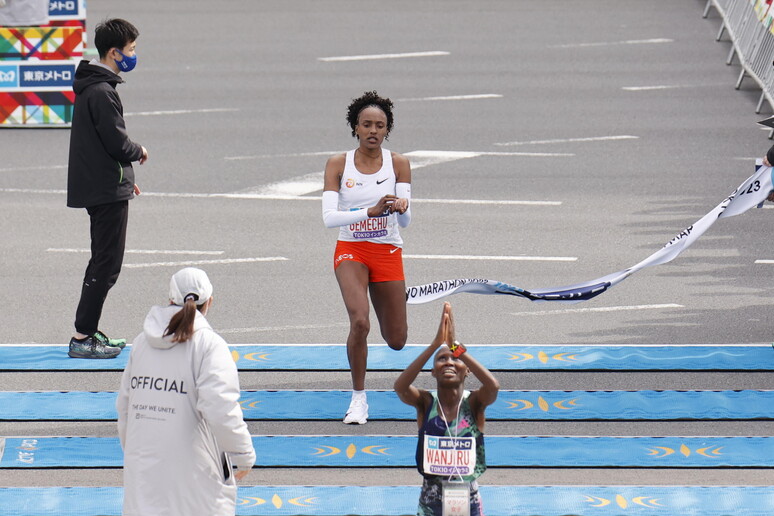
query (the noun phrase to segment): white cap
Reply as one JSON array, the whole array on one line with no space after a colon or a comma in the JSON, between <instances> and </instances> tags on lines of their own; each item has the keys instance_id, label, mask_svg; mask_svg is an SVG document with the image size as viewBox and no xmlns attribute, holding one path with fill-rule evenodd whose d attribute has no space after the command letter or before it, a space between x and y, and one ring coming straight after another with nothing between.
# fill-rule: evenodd
<instances>
[{"instance_id":1,"label":"white cap","mask_svg":"<svg viewBox=\"0 0 774 516\"><path fill-rule=\"evenodd\" d=\"M180 306L184 305L186 299L189 295L193 295L197 306L201 306L212 297L213 289L212 285L205 272L201 269L188 267L180 270L173 275L170 281L169 299L173 303Z\"/></svg>"}]
</instances>

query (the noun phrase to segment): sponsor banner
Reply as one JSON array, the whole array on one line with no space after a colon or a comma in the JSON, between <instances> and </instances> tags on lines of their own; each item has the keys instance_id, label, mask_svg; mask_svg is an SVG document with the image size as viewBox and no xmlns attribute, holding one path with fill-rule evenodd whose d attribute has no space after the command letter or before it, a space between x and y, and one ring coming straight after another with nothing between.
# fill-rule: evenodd
<instances>
[{"instance_id":1,"label":"sponsor banner","mask_svg":"<svg viewBox=\"0 0 774 516\"><path fill-rule=\"evenodd\" d=\"M11 60L65 60L83 57L84 43L83 28L79 26L69 27L57 27L45 26L43 27L0 27L0 60L6 61Z\"/></svg>"},{"instance_id":2,"label":"sponsor banner","mask_svg":"<svg viewBox=\"0 0 774 516\"><path fill-rule=\"evenodd\" d=\"M58 91L67 90L72 91L72 86L78 61L0 61L0 92L5 92L21 91L25 92L34 91Z\"/></svg>"},{"instance_id":3,"label":"sponsor banner","mask_svg":"<svg viewBox=\"0 0 774 516\"><path fill-rule=\"evenodd\" d=\"M522 297L534 301L551 301L574 302L585 301L603 293L641 269L670 262L690 246L720 218L730 217L743 213L756 206L760 207L774 188L772 184L772 167L763 167L759 159L755 173L746 180L729 196L703 217L692 225L682 230L659 250L644 260L631 267L588 282L561 287L526 290L498 281L486 279L460 279L439 281L424 285L407 287L407 304L419 304L429 302L457 293L500 294Z\"/></svg>"},{"instance_id":4,"label":"sponsor banner","mask_svg":"<svg viewBox=\"0 0 774 516\"><path fill-rule=\"evenodd\" d=\"M86 20L86 4L85 0L49 0L49 18L51 21L58 20Z\"/></svg>"}]
</instances>

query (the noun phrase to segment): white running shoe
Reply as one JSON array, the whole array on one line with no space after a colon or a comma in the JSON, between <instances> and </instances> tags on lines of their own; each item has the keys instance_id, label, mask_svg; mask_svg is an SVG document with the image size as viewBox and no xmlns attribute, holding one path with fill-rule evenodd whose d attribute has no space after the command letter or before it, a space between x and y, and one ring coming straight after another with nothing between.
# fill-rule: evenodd
<instances>
[{"instance_id":1,"label":"white running shoe","mask_svg":"<svg viewBox=\"0 0 774 516\"><path fill-rule=\"evenodd\" d=\"M348 424L364 424L367 422L368 414L368 406L365 397L353 397L353 398L343 420L343 423Z\"/></svg>"}]
</instances>

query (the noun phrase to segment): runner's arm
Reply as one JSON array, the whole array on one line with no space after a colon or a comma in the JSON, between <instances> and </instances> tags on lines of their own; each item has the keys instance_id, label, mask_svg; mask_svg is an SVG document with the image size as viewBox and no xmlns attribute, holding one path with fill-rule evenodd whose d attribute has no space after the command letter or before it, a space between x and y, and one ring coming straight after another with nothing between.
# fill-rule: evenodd
<instances>
[{"instance_id":1,"label":"runner's arm","mask_svg":"<svg viewBox=\"0 0 774 516\"><path fill-rule=\"evenodd\" d=\"M400 400L407 404L418 408L422 408L424 397L423 393L428 392L416 388L413 384L423 367L441 345L443 344L446 337L449 320L448 314L451 308L449 303L444 303L443 312L436 336L428 347L424 349L420 355L404 370L396 380L394 384L394 389Z\"/></svg>"}]
</instances>

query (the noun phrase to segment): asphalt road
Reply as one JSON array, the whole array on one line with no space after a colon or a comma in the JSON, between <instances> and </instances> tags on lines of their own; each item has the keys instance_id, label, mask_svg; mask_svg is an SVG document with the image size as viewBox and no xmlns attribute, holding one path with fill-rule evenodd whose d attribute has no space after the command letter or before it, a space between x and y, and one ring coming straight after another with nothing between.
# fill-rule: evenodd
<instances>
[{"instance_id":1,"label":"asphalt road","mask_svg":"<svg viewBox=\"0 0 774 516\"><path fill-rule=\"evenodd\" d=\"M734 90L740 67L724 65L730 43L714 41L720 18L701 19L704 0L448 1L196 1L105 0L88 4L89 31L104 17L126 17L139 27L138 66L120 87L130 136L149 150L150 160L135 170L143 195L132 201L125 267L105 306L101 329L114 336L136 336L149 305L165 303L169 275L188 262L199 262L214 282L216 302L208 320L231 343L341 343L347 337L346 315L330 265L337 232L323 228L320 214L321 174L328 155L355 147L345 122L346 105L365 90L375 89L395 100L395 127L385 147L409 155L413 164L413 225L404 231L407 285L457 278L489 278L529 289L581 283L635 265L718 204L753 172L754 159L763 156L770 145L754 111L760 92L750 79ZM452 297L460 340L471 343L576 344L679 344L770 343L773 266L754 262L774 258L768 208L721 220L675 262L643 270L601 296L579 305L536 304L522 299L463 294ZM0 343L67 343L89 245L86 211L65 208L68 130L0 130L0 291L5 304L0 316ZM602 373L499 374L504 389L771 389L770 373L624 374ZM491 469L481 481L492 484L772 484L770 470L568 470ZM575 423L520 423L491 423L487 433L511 435L771 435L767 422ZM253 471L249 484L419 484L415 470L295 470ZM112 390L118 387L119 373L0 373L2 390ZM312 423L250 423L253 434L414 434L412 423L372 422L361 428L316 421ZM0 485L120 485L120 470L5 471ZM242 388L347 388L348 373L283 374L242 373ZM0 423L0 435L115 435L114 423ZM409 343L427 343L434 333L441 305L436 303L409 307ZM369 374L368 388L390 388L395 374ZM370 342L381 342L375 321Z\"/></svg>"}]
</instances>

